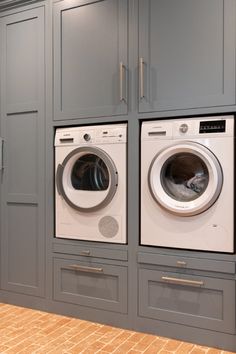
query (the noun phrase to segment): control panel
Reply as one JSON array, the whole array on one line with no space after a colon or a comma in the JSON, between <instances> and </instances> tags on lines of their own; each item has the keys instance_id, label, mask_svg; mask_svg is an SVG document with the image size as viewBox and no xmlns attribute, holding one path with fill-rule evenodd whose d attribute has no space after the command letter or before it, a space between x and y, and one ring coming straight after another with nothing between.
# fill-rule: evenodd
<instances>
[{"instance_id":1,"label":"control panel","mask_svg":"<svg viewBox=\"0 0 236 354\"><path fill-rule=\"evenodd\" d=\"M127 139L127 124L115 124L113 125L89 126L82 126L71 128L59 128L56 130L55 141L55 146L80 146L95 144L106 144L121 143L125 143Z\"/></svg>"},{"instance_id":2,"label":"control panel","mask_svg":"<svg viewBox=\"0 0 236 354\"><path fill-rule=\"evenodd\" d=\"M150 140L150 141L166 139L166 140L177 139L189 139L197 137L206 139L211 138L230 136L234 136L234 115L225 115L223 116L213 116L179 119L175 119L148 121L142 123L142 128L141 139L144 140Z\"/></svg>"}]
</instances>

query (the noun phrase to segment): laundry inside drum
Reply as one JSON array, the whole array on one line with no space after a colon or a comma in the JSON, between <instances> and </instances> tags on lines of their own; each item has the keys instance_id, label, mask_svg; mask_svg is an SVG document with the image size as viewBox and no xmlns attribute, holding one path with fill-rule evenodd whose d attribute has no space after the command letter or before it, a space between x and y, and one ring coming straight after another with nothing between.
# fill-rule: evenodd
<instances>
[{"instance_id":1,"label":"laundry inside drum","mask_svg":"<svg viewBox=\"0 0 236 354\"><path fill-rule=\"evenodd\" d=\"M109 172L107 167L103 160L98 156L94 154L89 153L81 156L76 161L73 167L71 174L71 181L73 188L77 190L96 191L103 191L108 189L109 183Z\"/></svg>"},{"instance_id":2,"label":"laundry inside drum","mask_svg":"<svg viewBox=\"0 0 236 354\"><path fill-rule=\"evenodd\" d=\"M200 197L205 191L208 185L209 181L209 174L208 169L204 161L198 156L194 154L184 152L175 154L168 158L164 164L161 170L161 183L163 188L168 195L177 201L188 202L192 201Z\"/></svg>"}]
</instances>

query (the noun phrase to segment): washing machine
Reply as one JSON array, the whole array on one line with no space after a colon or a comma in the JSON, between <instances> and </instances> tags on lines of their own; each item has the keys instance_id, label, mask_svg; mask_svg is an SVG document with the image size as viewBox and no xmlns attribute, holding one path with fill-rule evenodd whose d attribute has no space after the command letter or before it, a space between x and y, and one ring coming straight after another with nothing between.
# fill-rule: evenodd
<instances>
[{"instance_id":1,"label":"washing machine","mask_svg":"<svg viewBox=\"0 0 236 354\"><path fill-rule=\"evenodd\" d=\"M120 243L126 243L126 158L127 124L113 124L111 125L83 126L68 128L61 128L56 130L55 141L55 236L59 238L74 239L103 242Z\"/></svg>"},{"instance_id":2,"label":"washing machine","mask_svg":"<svg viewBox=\"0 0 236 354\"><path fill-rule=\"evenodd\" d=\"M141 140L141 244L164 247L210 251L230 253L234 253L234 116L217 116L211 117L151 121L142 123Z\"/></svg>"}]
</instances>

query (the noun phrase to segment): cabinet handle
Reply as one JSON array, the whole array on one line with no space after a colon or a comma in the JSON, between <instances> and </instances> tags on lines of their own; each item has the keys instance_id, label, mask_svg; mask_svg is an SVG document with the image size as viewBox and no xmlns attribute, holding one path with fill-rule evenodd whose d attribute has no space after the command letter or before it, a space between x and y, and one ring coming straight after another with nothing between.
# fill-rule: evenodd
<instances>
[{"instance_id":1,"label":"cabinet handle","mask_svg":"<svg viewBox=\"0 0 236 354\"><path fill-rule=\"evenodd\" d=\"M120 102L124 101L125 102L126 100L123 94L123 76L125 68L125 64L124 66L123 62L120 62L119 68L120 82Z\"/></svg>"},{"instance_id":2,"label":"cabinet handle","mask_svg":"<svg viewBox=\"0 0 236 354\"><path fill-rule=\"evenodd\" d=\"M187 262L183 261L177 261L177 263L176 261L177 265L182 266L186 266L187 264Z\"/></svg>"},{"instance_id":3,"label":"cabinet handle","mask_svg":"<svg viewBox=\"0 0 236 354\"><path fill-rule=\"evenodd\" d=\"M2 138L0 138L0 171L3 171L4 169L3 160L4 162L4 139Z\"/></svg>"},{"instance_id":4,"label":"cabinet handle","mask_svg":"<svg viewBox=\"0 0 236 354\"><path fill-rule=\"evenodd\" d=\"M141 57L139 63L140 79L140 99L143 99L145 97L144 94L144 59L142 58Z\"/></svg>"},{"instance_id":5,"label":"cabinet handle","mask_svg":"<svg viewBox=\"0 0 236 354\"><path fill-rule=\"evenodd\" d=\"M166 282L174 284L186 285L191 286L203 286L204 284L204 282L202 281L197 281L185 279L180 278L176 278L164 276L162 276L161 279Z\"/></svg>"},{"instance_id":6,"label":"cabinet handle","mask_svg":"<svg viewBox=\"0 0 236 354\"><path fill-rule=\"evenodd\" d=\"M65 268L67 269L71 269L77 271L83 272L96 273L103 273L103 268L94 267L84 266L73 264Z\"/></svg>"},{"instance_id":7,"label":"cabinet handle","mask_svg":"<svg viewBox=\"0 0 236 354\"><path fill-rule=\"evenodd\" d=\"M89 256L90 254L90 250L84 250L79 253L80 255Z\"/></svg>"}]
</instances>

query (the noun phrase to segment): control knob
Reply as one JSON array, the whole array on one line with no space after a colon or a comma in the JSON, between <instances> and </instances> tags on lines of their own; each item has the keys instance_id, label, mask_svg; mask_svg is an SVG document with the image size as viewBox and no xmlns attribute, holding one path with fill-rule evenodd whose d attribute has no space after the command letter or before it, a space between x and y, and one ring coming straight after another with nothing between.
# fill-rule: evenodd
<instances>
[{"instance_id":1,"label":"control knob","mask_svg":"<svg viewBox=\"0 0 236 354\"><path fill-rule=\"evenodd\" d=\"M88 133L84 134L83 138L84 138L85 141L90 141L91 139L91 138L90 134L86 134Z\"/></svg>"},{"instance_id":2,"label":"control knob","mask_svg":"<svg viewBox=\"0 0 236 354\"><path fill-rule=\"evenodd\" d=\"M184 123L180 125L179 130L181 133L186 133L188 130L188 125L185 123Z\"/></svg>"}]
</instances>

